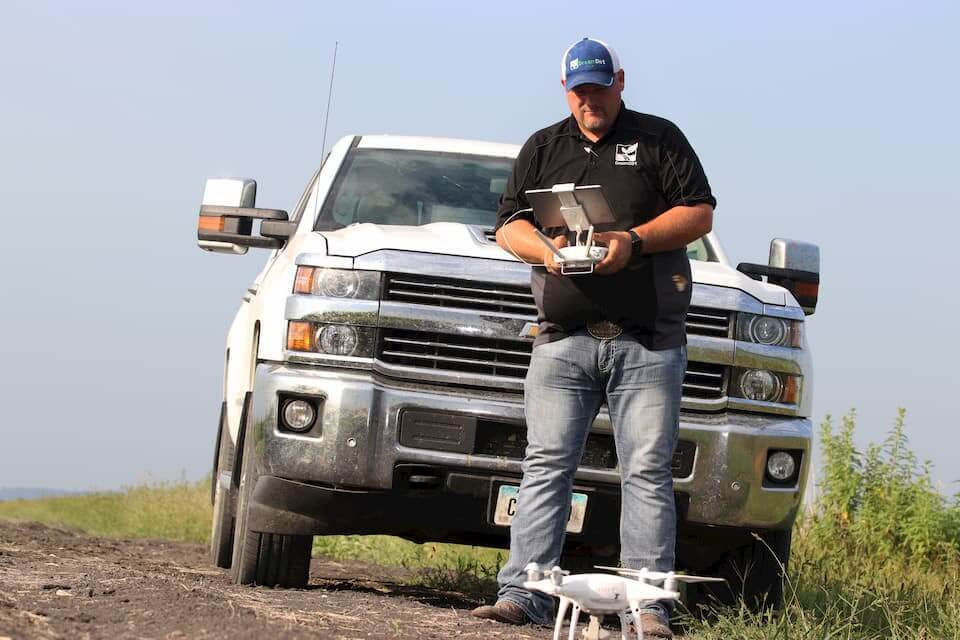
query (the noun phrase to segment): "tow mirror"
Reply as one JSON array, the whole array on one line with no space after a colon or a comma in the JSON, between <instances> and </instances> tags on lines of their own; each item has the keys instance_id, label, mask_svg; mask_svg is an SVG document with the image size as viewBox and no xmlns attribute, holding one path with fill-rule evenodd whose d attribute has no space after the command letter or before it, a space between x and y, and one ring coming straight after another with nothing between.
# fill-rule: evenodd
<instances>
[{"instance_id":1,"label":"tow mirror","mask_svg":"<svg viewBox=\"0 0 960 640\"><path fill-rule=\"evenodd\" d=\"M255 208L256 194L256 183L253 179L237 178L207 179L201 206L198 223L198 245L203 249L214 252L238 254L245 254L249 247L278 248L293 234L296 224L288 221L287 211ZM262 220L259 235L253 235L253 220Z\"/></svg>"},{"instance_id":2,"label":"tow mirror","mask_svg":"<svg viewBox=\"0 0 960 640\"><path fill-rule=\"evenodd\" d=\"M781 286L791 292L807 315L813 314L817 306L820 277L820 254L818 245L809 243L785 239L776 238L771 241L768 265L763 265L748 263L740 263L736 269L759 281L765 276L768 282Z\"/></svg>"}]
</instances>

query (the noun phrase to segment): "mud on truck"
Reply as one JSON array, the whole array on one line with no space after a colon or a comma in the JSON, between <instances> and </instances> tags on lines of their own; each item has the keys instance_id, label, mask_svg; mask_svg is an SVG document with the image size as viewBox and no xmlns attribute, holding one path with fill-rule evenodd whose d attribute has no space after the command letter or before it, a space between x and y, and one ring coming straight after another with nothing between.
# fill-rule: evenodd
<instances>
[{"instance_id":1,"label":"mud on truck","mask_svg":"<svg viewBox=\"0 0 960 640\"><path fill-rule=\"evenodd\" d=\"M396 136L352 136L336 143L291 213L256 207L256 182L246 179L210 179L205 187L198 225L198 245L207 251L242 254L251 246L270 250L265 266L245 293L227 338L223 391L213 467L211 556L237 583L295 587L307 584L313 535L390 534L418 542L441 541L506 548L525 446L522 385L538 325L528 267L498 247L492 233L498 201L519 146L472 141ZM714 232L689 245L694 285L686 327L689 362L684 381L680 436L672 464L678 519L677 568L726 577L727 584L689 589L686 597L776 603L811 460L812 361L803 326L818 301L819 251L815 245L780 239L771 241L769 263L732 266ZM564 558L608 559L618 553L619 482L617 453L607 413L602 408L591 429L575 479Z\"/></svg>"}]
</instances>

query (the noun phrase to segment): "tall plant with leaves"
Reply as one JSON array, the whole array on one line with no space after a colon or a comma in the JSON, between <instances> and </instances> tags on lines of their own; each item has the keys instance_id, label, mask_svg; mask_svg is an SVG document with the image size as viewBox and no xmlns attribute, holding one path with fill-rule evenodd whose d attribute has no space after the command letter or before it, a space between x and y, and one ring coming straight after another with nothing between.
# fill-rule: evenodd
<instances>
[{"instance_id":1,"label":"tall plant with leaves","mask_svg":"<svg viewBox=\"0 0 960 640\"><path fill-rule=\"evenodd\" d=\"M814 529L817 534L826 538L841 541L848 539L852 521L859 507L859 502L863 491L860 455L854 444L855 413L852 409L842 420L840 429L834 434L832 417L827 415L820 427L820 441L824 462L814 518Z\"/></svg>"},{"instance_id":2,"label":"tall plant with leaves","mask_svg":"<svg viewBox=\"0 0 960 640\"><path fill-rule=\"evenodd\" d=\"M871 444L862 455L854 444L855 413L851 411L843 420L840 430L834 434L829 416L821 426L820 441L825 461L821 492L814 517L813 533L826 549L840 544L850 551L868 550L885 558L897 557L911 560L936 561L955 558L960 552L960 504L944 497L933 484L930 462L921 464L910 449L906 431L906 412L900 408L893 426L882 444Z\"/></svg>"}]
</instances>

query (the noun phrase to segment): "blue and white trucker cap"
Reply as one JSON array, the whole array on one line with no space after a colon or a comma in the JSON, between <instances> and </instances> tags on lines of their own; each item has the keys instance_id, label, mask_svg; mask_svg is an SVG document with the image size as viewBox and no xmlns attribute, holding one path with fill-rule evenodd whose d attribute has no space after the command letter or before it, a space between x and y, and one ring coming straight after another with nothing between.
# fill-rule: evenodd
<instances>
[{"instance_id":1,"label":"blue and white trucker cap","mask_svg":"<svg viewBox=\"0 0 960 640\"><path fill-rule=\"evenodd\" d=\"M567 90L586 83L596 84L608 87L614 85L615 75L620 69L619 59L615 51L607 44L599 40L588 38L584 38L568 47L563 54L561 76Z\"/></svg>"}]
</instances>

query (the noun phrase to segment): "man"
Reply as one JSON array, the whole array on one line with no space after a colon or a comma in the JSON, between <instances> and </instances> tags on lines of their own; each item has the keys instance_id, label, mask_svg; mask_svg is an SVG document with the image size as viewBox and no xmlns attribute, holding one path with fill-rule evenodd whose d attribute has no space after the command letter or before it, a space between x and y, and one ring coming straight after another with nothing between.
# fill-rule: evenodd
<instances>
[{"instance_id":1,"label":"man","mask_svg":"<svg viewBox=\"0 0 960 640\"><path fill-rule=\"evenodd\" d=\"M686 365L685 319L691 296L691 275L685 245L710 231L715 200L698 159L679 128L666 120L628 110L621 100L625 76L614 51L602 41L586 38L570 46L562 57L562 77L571 117L535 133L521 149L498 208L497 244L534 266L531 283L541 322L525 384L525 415L529 435L516 514L512 522L510 558L497 577L501 586L496 605L475 608L474 616L515 624L550 624L554 616L554 599L522 588L527 563L548 567L559 564L570 507L572 481L591 425L602 403L606 401L612 423L622 480L620 526L621 562L624 567L673 570L676 520L670 463L678 434L680 398ZM563 275L553 255L535 236L536 223L524 191L560 183L601 184L617 222L597 227L596 240L609 252L590 275ZM656 603L645 609L640 621L648 638L671 638L667 604ZM544 229L558 248L568 244L564 229Z\"/></svg>"}]
</instances>

